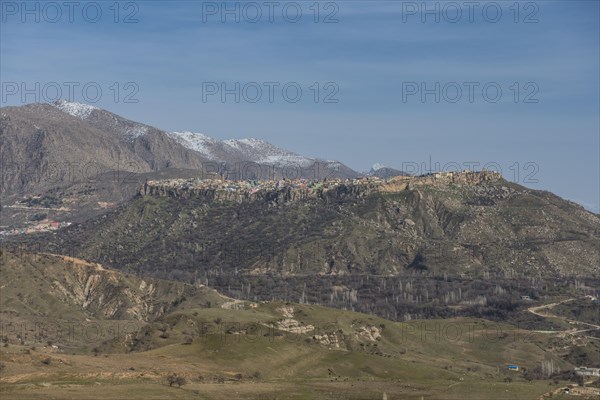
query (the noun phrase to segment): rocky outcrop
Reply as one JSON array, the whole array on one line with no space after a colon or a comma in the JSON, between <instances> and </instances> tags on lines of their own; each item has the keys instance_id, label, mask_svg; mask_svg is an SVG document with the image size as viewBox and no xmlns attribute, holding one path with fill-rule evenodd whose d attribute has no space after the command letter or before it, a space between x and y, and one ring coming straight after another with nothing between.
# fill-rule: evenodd
<instances>
[{"instance_id":1,"label":"rocky outcrop","mask_svg":"<svg viewBox=\"0 0 600 400\"><path fill-rule=\"evenodd\" d=\"M381 332L379 328L372 326L366 325L368 326L363 326L358 328L355 335L356 339L360 341L365 341L375 342L381 338Z\"/></svg>"},{"instance_id":2,"label":"rocky outcrop","mask_svg":"<svg viewBox=\"0 0 600 400\"><path fill-rule=\"evenodd\" d=\"M312 339L319 344L333 348L338 348L342 347L344 339L343 335L341 331L336 331L338 332L325 333L321 335L312 335Z\"/></svg>"},{"instance_id":3,"label":"rocky outcrop","mask_svg":"<svg viewBox=\"0 0 600 400\"><path fill-rule=\"evenodd\" d=\"M294 311L293 307L285 307L285 306L278 309L278 311L282 313L284 319L278 321L270 325L273 328L284 331L289 332L296 334L305 334L311 332L315 330L314 326L309 324L305 324L294 319Z\"/></svg>"},{"instance_id":4,"label":"rocky outcrop","mask_svg":"<svg viewBox=\"0 0 600 400\"><path fill-rule=\"evenodd\" d=\"M287 203L310 199L331 200L347 197L353 198L366 196L378 190L376 185L341 184L328 189L319 189L297 188L289 186L281 188L271 188L254 191L248 190L232 190L220 188L184 186L177 186L170 182L159 182L145 183L139 190L139 195L146 196L169 197L183 199L197 198L209 201L238 203L259 202L271 205L281 205Z\"/></svg>"}]
</instances>

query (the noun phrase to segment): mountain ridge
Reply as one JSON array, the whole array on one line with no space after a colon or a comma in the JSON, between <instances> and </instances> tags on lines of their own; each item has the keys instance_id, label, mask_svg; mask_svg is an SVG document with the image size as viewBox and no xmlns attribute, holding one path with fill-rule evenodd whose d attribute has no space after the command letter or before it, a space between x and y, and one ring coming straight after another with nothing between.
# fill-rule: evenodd
<instances>
[{"instance_id":1,"label":"mountain ridge","mask_svg":"<svg viewBox=\"0 0 600 400\"><path fill-rule=\"evenodd\" d=\"M278 167L274 176L282 177L291 171L283 171L287 167L299 170L292 173L307 177L309 164L320 163L331 170L334 176L355 177L359 174L339 162L302 156L258 139L236 139L220 140L189 132L168 132L142 123L136 122L99 108L85 104L61 100L54 103L36 103L15 107L5 107L0 114L0 160L3 172L2 192L7 193L34 191L39 188L60 185L88 178L92 175L115 170L136 173L144 173L169 168L180 168L200 171L219 165L226 169L234 170L239 163L258 164L258 173L248 167L246 178L259 177L251 174L262 173L260 166Z\"/></svg>"}]
</instances>

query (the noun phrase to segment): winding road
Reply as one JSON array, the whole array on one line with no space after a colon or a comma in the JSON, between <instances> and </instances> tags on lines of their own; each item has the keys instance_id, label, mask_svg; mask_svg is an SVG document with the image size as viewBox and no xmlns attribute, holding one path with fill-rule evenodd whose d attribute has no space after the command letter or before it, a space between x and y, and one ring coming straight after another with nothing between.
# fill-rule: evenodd
<instances>
[{"instance_id":1,"label":"winding road","mask_svg":"<svg viewBox=\"0 0 600 400\"><path fill-rule=\"evenodd\" d=\"M577 300L577 298L570 298L562 301L528 308L529 312L535 315L546 318L550 317L559 319L572 324L580 324L592 327L590 328L581 330L575 329L577 328L561 331L534 331L540 333L551 333L558 334L563 337L567 335L577 334L593 330L600 330L600 325L590 324L590 323L573 320L564 317L549 313L542 313L541 310L548 310L558 305ZM589 398L588 396L597 396L599 390L596 388L580 387L576 386L571 388L571 392L580 396L586 396L585 398ZM564 389L564 385L545 393L539 397L539 400L544 400L553 396L563 393ZM600 340L599 338L583 335L585 337L591 339Z\"/></svg>"},{"instance_id":2,"label":"winding road","mask_svg":"<svg viewBox=\"0 0 600 400\"><path fill-rule=\"evenodd\" d=\"M551 333L560 334L563 336L567 334L576 334L596 330L600 330L600 325L597 325L585 322L569 319L565 317L549 313L543 313L539 311L543 310L547 310L552 308L558 305L577 300L577 298L570 298L562 301L528 308L529 312L535 315L546 318L554 318L562 320L571 324L578 324L583 325L591 327L586 329L579 329L575 328L561 331L534 331L540 333ZM585 336L591 339L600 340L600 338L589 336Z\"/></svg>"}]
</instances>

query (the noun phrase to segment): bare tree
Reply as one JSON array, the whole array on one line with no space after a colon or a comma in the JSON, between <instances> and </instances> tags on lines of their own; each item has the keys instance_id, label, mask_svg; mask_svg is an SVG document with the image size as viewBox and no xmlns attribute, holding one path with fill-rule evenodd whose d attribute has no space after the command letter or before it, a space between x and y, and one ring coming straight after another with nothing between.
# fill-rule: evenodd
<instances>
[{"instance_id":1,"label":"bare tree","mask_svg":"<svg viewBox=\"0 0 600 400\"><path fill-rule=\"evenodd\" d=\"M187 383L186 379L182 376L175 374L177 373L173 373L167 376L167 381L172 388L173 385L177 385L179 387L186 384Z\"/></svg>"}]
</instances>

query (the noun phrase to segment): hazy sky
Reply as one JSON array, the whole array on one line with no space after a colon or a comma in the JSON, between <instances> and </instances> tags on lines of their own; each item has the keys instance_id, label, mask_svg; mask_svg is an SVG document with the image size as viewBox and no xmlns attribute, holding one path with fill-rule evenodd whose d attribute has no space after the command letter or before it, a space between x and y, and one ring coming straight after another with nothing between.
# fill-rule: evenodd
<instances>
[{"instance_id":1,"label":"hazy sky","mask_svg":"<svg viewBox=\"0 0 600 400\"><path fill-rule=\"evenodd\" d=\"M600 84L599 1L547 1L447 2L423 2L383 1L266 1L230 3L193 1L135 1L77 2L68 7L62 2L1 1L0 50L2 106L54 100L59 88L63 98L91 103L121 115L168 130L189 130L220 138L256 137L305 155L339 160L358 170L368 170L373 163L414 170L493 167L500 168L506 178L532 188L549 190L598 212L600 200Z\"/></svg>"}]
</instances>

